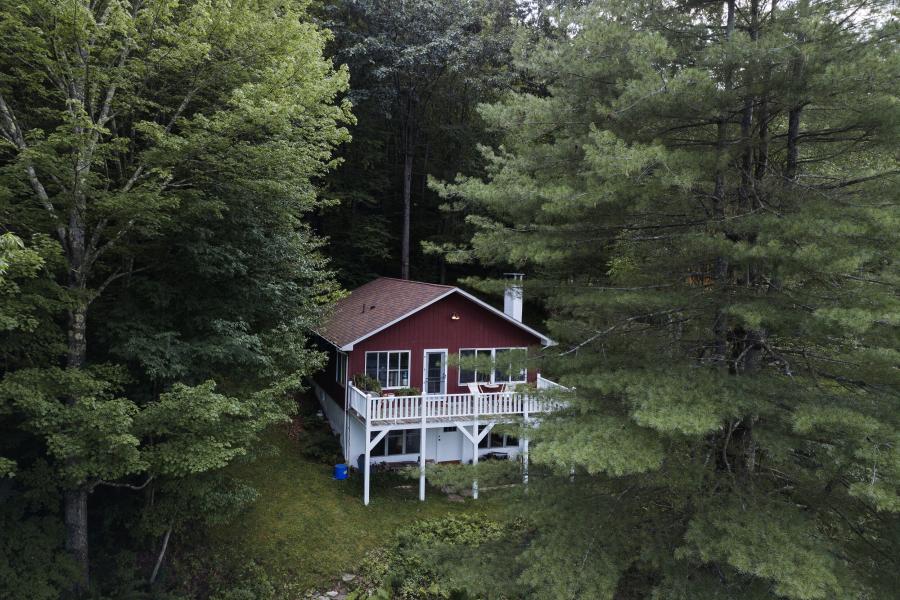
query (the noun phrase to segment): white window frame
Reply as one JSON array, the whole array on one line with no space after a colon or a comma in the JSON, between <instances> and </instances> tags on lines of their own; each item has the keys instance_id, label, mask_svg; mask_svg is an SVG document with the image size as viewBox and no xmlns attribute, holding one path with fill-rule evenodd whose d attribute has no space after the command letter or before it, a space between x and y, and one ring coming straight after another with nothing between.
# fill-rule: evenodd
<instances>
[{"instance_id":1,"label":"white window frame","mask_svg":"<svg viewBox=\"0 0 900 600\"><path fill-rule=\"evenodd\" d=\"M493 366L491 369L491 374L489 379L485 381L478 381L478 369L472 369L474 380L471 382L461 382L462 374L465 369L460 365L457 370L458 377L457 382L459 386L465 386L470 383L481 384L493 384ZM494 348L459 348L457 353L460 361L463 361L462 353L466 351L471 351L475 353L476 360L479 352L490 352L492 363L494 356Z\"/></svg>"},{"instance_id":2,"label":"white window frame","mask_svg":"<svg viewBox=\"0 0 900 600\"><path fill-rule=\"evenodd\" d=\"M407 381L406 385L388 386L390 385L382 385L383 390L403 389L411 386L412 356L410 350L380 350L378 351L366 351L364 359L363 372L368 376L368 355L373 354L379 355L383 353L387 355L388 366L385 370L386 376L386 382L390 381L390 357L391 354L407 354L407 367L406 369L407 375L406 379ZM378 373L379 369L377 364L374 378L378 381ZM403 369L395 369L393 372L402 373ZM380 366L380 357L378 360ZM398 358L398 364L401 362ZM402 381L402 377L398 378Z\"/></svg>"},{"instance_id":3,"label":"white window frame","mask_svg":"<svg viewBox=\"0 0 900 600\"><path fill-rule=\"evenodd\" d=\"M348 355L340 350L336 351L335 378L339 386L345 387L347 382L348 362Z\"/></svg>"},{"instance_id":4,"label":"white window frame","mask_svg":"<svg viewBox=\"0 0 900 600\"><path fill-rule=\"evenodd\" d=\"M412 454L421 454L421 440L420 429L414 428L390 430L372 450L371 455L379 458L401 456ZM389 436L394 436L400 432L402 452L396 453L390 453L389 448ZM410 437L419 435L419 449L412 452L409 446ZM376 436L377 432L370 432L370 440ZM383 451L375 454L375 449Z\"/></svg>"},{"instance_id":5,"label":"white window frame","mask_svg":"<svg viewBox=\"0 0 900 600\"><path fill-rule=\"evenodd\" d=\"M499 350L504 350L511 351L520 350L527 353L527 347L500 347L493 349L492 359L494 363L494 367L492 370L492 383L526 383L528 380L528 371L527 367L523 368L520 374L522 379L512 379L504 381L496 381L496 352Z\"/></svg>"},{"instance_id":6,"label":"white window frame","mask_svg":"<svg viewBox=\"0 0 900 600\"><path fill-rule=\"evenodd\" d=\"M423 352L423 367L422 384L421 388L423 394L427 395L428 379L428 369L427 358L430 353L443 353L442 364L442 378L444 391L436 394L446 394L449 383L448 375L449 357L449 349L445 348L440 349L425 349Z\"/></svg>"},{"instance_id":7,"label":"white window frame","mask_svg":"<svg viewBox=\"0 0 900 600\"><path fill-rule=\"evenodd\" d=\"M490 352L492 365L489 380L483 381L478 381L478 369L473 370L475 381L463 383L461 380L463 370L462 366L458 368L458 378L457 382L459 386L464 386L470 383L495 385L499 383L503 384L508 383L525 383L528 379L528 373L527 366L521 373L522 379L503 381L496 381L496 354L497 350L518 350L527 351L527 347L500 347L496 348L459 348L458 353L460 361L463 361L462 354L465 351L471 351L476 352L476 359L478 352Z\"/></svg>"},{"instance_id":8,"label":"white window frame","mask_svg":"<svg viewBox=\"0 0 900 600\"><path fill-rule=\"evenodd\" d=\"M518 437L508 433L495 433L493 430L486 435L479 444L479 450L504 449L516 448L520 447L520 441ZM493 435L501 436L502 440L502 445L494 445L492 437ZM486 425L480 425L478 429L479 434L483 431ZM510 439L514 439L516 443L510 443Z\"/></svg>"}]
</instances>

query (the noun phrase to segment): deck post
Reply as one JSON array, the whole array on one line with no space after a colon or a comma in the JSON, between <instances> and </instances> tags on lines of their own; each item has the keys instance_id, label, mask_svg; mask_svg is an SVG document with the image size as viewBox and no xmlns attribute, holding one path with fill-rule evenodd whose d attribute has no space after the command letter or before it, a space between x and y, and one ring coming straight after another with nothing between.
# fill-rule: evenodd
<instances>
[{"instance_id":1,"label":"deck post","mask_svg":"<svg viewBox=\"0 0 900 600\"><path fill-rule=\"evenodd\" d=\"M349 411L351 403L351 398L350 379L344 382L345 401L344 404L344 411L342 429L342 442L344 459L349 465L351 462L349 437L350 421L349 423L350 415Z\"/></svg>"},{"instance_id":2,"label":"deck post","mask_svg":"<svg viewBox=\"0 0 900 600\"><path fill-rule=\"evenodd\" d=\"M364 487L363 498L365 506L368 506L370 495L370 473L371 469L370 460L371 447L370 415L372 414L371 407L371 400L367 392L366 397L365 433L364 442L365 450L363 468Z\"/></svg>"},{"instance_id":3,"label":"deck post","mask_svg":"<svg viewBox=\"0 0 900 600\"><path fill-rule=\"evenodd\" d=\"M419 480L419 497L420 501L425 501L425 486L426 482L425 473L426 439L426 408L425 395L423 394L421 398L420 420L420 450L419 465L420 469Z\"/></svg>"},{"instance_id":4,"label":"deck post","mask_svg":"<svg viewBox=\"0 0 900 600\"><path fill-rule=\"evenodd\" d=\"M529 478L529 438L527 436L523 436L522 445L522 454L523 458L522 463L522 468L523 484L527 487ZM526 397L523 402L523 413L525 429L527 431L530 423L529 419L528 404L530 398Z\"/></svg>"},{"instance_id":5,"label":"deck post","mask_svg":"<svg viewBox=\"0 0 900 600\"><path fill-rule=\"evenodd\" d=\"M474 414L473 435L473 467L476 471L472 486L472 498L478 500L478 487L477 470L480 438L478 428L479 416L480 392L473 395L473 410Z\"/></svg>"}]
</instances>

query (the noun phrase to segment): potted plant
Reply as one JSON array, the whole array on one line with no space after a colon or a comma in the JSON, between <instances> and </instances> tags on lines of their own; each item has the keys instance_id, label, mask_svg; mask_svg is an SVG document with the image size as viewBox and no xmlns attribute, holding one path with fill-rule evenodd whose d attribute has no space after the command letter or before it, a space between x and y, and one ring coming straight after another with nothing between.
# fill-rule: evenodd
<instances>
[{"instance_id":1,"label":"potted plant","mask_svg":"<svg viewBox=\"0 0 900 600\"><path fill-rule=\"evenodd\" d=\"M364 373L358 373L353 375L351 379L354 386L363 391L373 393L379 396L382 392L382 388L380 382L376 379Z\"/></svg>"}]
</instances>

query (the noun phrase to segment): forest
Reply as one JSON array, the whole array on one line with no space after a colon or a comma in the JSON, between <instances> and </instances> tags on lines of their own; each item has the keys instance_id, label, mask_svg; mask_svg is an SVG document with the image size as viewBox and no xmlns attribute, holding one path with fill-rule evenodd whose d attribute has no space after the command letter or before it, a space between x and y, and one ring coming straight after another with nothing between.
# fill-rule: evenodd
<instances>
[{"instance_id":1,"label":"forest","mask_svg":"<svg viewBox=\"0 0 900 600\"><path fill-rule=\"evenodd\" d=\"M865 600L895 597L900 583L900 34L896 2L880 0L0 0L0 600L293 600L312 597L350 568L342 598ZM266 543L267 530L235 539L290 487L273 494L262 465L285 465L297 447L328 468L333 440L307 428L309 380L328 360L312 337L346 292L379 276L458 285L502 304L503 273L525 273L525 318L557 342L531 357L570 390L561 408L529 427L531 471L527 487L499 485L493 500L419 506L397 494L397 514L412 515L407 525L337 559L303 533L284 547ZM281 552L335 566L313 584L268 562ZM472 469L435 470L434 487L472 479ZM476 475L485 488L508 477L508 469L487 465ZM352 496L344 519L381 519ZM313 491L320 485L296 476L288 485Z\"/></svg>"}]
</instances>

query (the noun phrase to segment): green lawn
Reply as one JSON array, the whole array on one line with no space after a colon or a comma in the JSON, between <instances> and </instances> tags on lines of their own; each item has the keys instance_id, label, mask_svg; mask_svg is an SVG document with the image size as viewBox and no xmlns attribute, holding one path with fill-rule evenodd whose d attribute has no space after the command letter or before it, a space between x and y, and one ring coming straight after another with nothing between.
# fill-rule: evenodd
<instances>
[{"instance_id":1,"label":"green lawn","mask_svg":"<svg viewBox=\"0 0 900 600\"><path fill-rule=\"evenodd\" d=\"M240 549L245 558L252 558L272 572L289 577L297 584L308 587L323 585L343 572L352 571L368 551L385 543L396 528L416 520L462 511L494 512L500 508L500 498L483 497L477 501L451 502L435 488L428 487L425 503L418 501L418 482L379 472L373 473L370 506L362 504L362 477L354 472L347 481L332 480L332 465L312 457L307 444L336 444L335 439L321 435L321 423L315 423L316 429L300 434L300 441L291 440L283 430L271 431L265 439L279 449L279 453L233 469L234 473L247 480L259 491L259 498L253 507L234 522L213 534L216 541ZM313 423L315 418L307 415L306 422Z\"/></svg>"}]
</instances>

